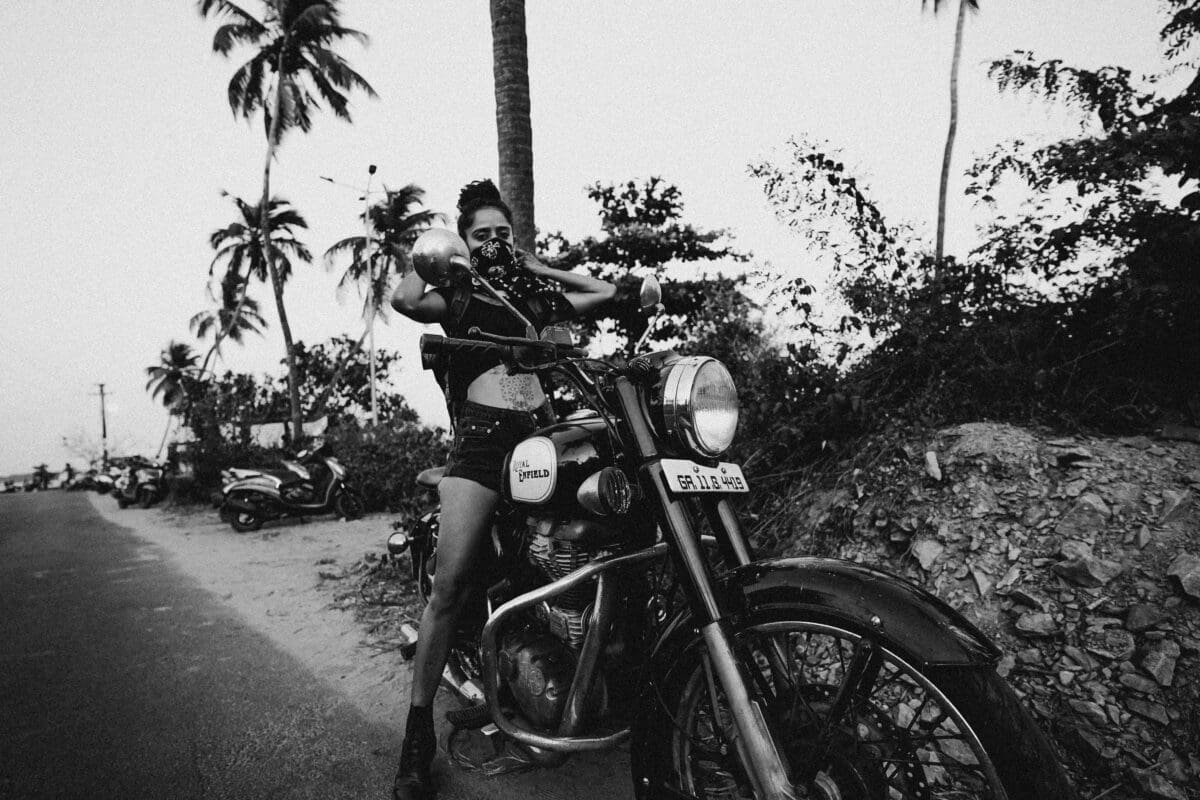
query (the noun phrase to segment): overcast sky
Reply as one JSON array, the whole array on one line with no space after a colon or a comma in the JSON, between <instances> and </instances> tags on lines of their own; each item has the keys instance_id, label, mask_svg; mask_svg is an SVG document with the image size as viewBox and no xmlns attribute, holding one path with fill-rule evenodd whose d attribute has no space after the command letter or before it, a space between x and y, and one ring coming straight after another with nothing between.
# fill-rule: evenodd
<instances>
[{"instance_id":1,"label":"overcast sky","mask_svg":"<svg viewBox=\"0 0 1200 800\"><path fill-rule=\"evenodd\" d=\"M99 437L98 382L107 384L110 448L154 455L167 415L145 392L145 371L170 339L190 341L187 319L205 307L210 232L232 221L234 208L220 190L257 200L264 152L262 127L232 118L225 85L246 52L227 60L210 52L214 23L200 19L191 0L8 0L0 50L0 182L0 268L5 300L0 323L0 475L73 458L62 446L63 436ZM776 223L745 166L798 134L830 139L862 173L888 213L931 232L946 121L954 3L935 17L916 0L802 0L767 2L529 0L527 8L534 138L537 224L576 237L596 232L597 216L583 189L591 183L661 175L681 188L688 222L733 230L740 246L781 269L814 269L799 242ZM451 211L462 183L497 174L489 23L483 0L345 0L344 22L372 36L366 50L348 42L341 51L379 91L379 101L355 97L353 126L320 114L310 135L286 138L273 173L273 191L292 201L311 223L305 240L316 253L357 230L358 194L320 181L320 174L361 186L372 162L386 185L419 184L434 210ZM1144 73L1160 69L1156 0L982 0L983 11L967 18L954 192L972 158L1005 138L1058 137L1071 130L1069 119L1026 100L999 96L985 78L986 62L1019 48L1089 67L1118 62ZM335 300L336 277L319 264L301 267L286 292L294 335L309 342L361 330L355 298ZM407 366L397 384L428 421L446 423L432 377L420 371L415 342L422 327L394 318L377 334L379 345L400 351ZM269 290L255 292L271 325L265 337L227 350L226 367L255 372L278 369L282 346ZM951 206L947 252L962 254L973 245L980 214L960 199Z\"/></svg>"}]
</instances>

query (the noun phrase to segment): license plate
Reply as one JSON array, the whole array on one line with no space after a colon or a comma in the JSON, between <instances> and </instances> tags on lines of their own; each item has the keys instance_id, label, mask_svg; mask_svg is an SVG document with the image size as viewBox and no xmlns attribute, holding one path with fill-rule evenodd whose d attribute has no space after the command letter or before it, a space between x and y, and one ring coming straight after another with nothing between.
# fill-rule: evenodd
<instances>
[{"instance_id":1,"label":"license plate","mask_svg":"<svg viewBox=\"0 0 1200 800\"><path fill-rule=\"evenodd\" d=\"M750 490L738 464L723 462L714 467L703 466L689 460L677 459L663 459L661 462L669 489L677 493L745 493Z\"/></svg>"}]
</instances>

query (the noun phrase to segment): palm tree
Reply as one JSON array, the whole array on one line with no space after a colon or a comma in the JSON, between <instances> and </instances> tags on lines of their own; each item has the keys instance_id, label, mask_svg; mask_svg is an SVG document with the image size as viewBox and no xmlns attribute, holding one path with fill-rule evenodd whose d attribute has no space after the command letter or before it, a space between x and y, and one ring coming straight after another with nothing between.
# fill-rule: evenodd
<instances>
[{"instance_id":1,"label":"palm tree","mask_svg":"<svg viewBox=\"0 0 1200 800\"><path fill-rule=\"evenodd\" d=\"M958 75L961 56L962 42L965 13L968 7L978 11L978 0L959 0L950 81L950 115L939 185L937 227L935 245L935 264L940 266L944 253L944 242L949 173L957 127L958 107ZM933 0L934 14L939 8L942 0ZM923 7L927 0L922 0Z\"/></svg>"},{"instance_id":2,"label":"palm tree","mask_svg":"<svg viewBox=\"0 0 1200 800\"><path fill-rule=\"evenodd\" d=\"M444 215L428 210L415 210L423 201L425 191L414 183L397 190L384 189L384 198L366 209L360 216L365 228L364 235L347 237L328 248L324 255L327 268L341 255L350 254L350 263L338 284L339 291L355 285L364 299L363 315L366 322L366 336L369 340L369 359L371 378L372 422L378 423L375 378L374 322L377 315L386 315L388 290L393 276L405 261L416 238L436 221L444 219ZM332 383L336 383L354 350L350 348L337 367Z\"/></svg>"},{"instance_id":3,"label":"palm tree","mask_svg":"<svg viewBox=\"0 0 1200 800\"><path fill-rule=\"evenodd\" d=\"M168 411L168 422L158 451L160 455L176 415L185 414L190 397L191 383L196 377L198 371L196 364L198 358L189 345L171 340L161 353L159 364L145 368L149 379L145 387L155 399L160 399Z\"/></svg>"},{"instance_id":4,"label":"palm tree","mask_svg":"<svg viewBox=\"0 0 1200 800\"><path fill-rule=\"evenodd\" d=\"M533 158L526 28L525 27L525 0L490 0L493 41L493 65L498 141L500 190L515 214L514 239L517 247L529 251L534 250L535 234Z\"/></svg>"},{"instance_id":5,"label":"palm tree","mask_svg":"<svg viewBox=\"0 0 1200 800\"><path fill-rule=\"evenodd\" d=\"M272 198L265 214L259 205L250 204L224 191L223 196L229 197L238 209L238 219L210 234L210 244L216 252L209 268L210 277L219 265L224 265L224 274L221 279L222 307L215 313L223 323L200 369L207 370L210 361L226 336L240 342L242 333L252 330L257 332L257 324L265 325L258 311L258 304L247 295L250 279L279 281L280 291L293 271L293 259L307 263L312 260L312 255L305 245L296 238L296 230L308 228L305 218L287 201L278 197ZM267 221L270 242L271 270L266 263L261 223ZM209 327L200 330L201 317L207 312L202 312L191 319L198 337L204 337Z\"/></svg>"},{"instance_id":6,"label":"palm tree","mask_svg":"<svg viewBox=\"0 0 1200 800\"><path fill-rule=\"evenodd\" d=\"M248 333L260 334L267 324L261 315L258 303L246 294L247 278L230 269L220 281L221 295L219 299L210 291L210 297L218 303L216 308L199 312L190 319L189 328L198 340L203 340L211 332L215 333L214 344L209 354L220 354L220 339L227 337L240 345ZM207 369L208 357L203 367Z\"/></svg>"},{"instance_id":7,"label":"palm tree","mask_svg":"<svg viewBox=\"0 0 1200 800\"><path fill-rule=\"evenodd\" d=\"M373 87L330 47L348 37L366 44L367 38L363 33L341 26L337 0L261 0L265 12L261 21L229 0L197 0L201 16L215 15L226 20L214 33L213 50L227 57L234 46L245 45L256 48L254 55L235 72L228 86L228 100L234 113L248 119L262 109L267 142L260 206L263 258L271 283L285 345L293 435L296 439L302 435L298 379L292 336L283 301L283 284L270 251L273 245L268 216L271 166L284 133L298 127L303 133L311 129L313 111L323 103L338 117L350 121L348 94L357 88L375 98Z\"/></svg>"}]
</instances>

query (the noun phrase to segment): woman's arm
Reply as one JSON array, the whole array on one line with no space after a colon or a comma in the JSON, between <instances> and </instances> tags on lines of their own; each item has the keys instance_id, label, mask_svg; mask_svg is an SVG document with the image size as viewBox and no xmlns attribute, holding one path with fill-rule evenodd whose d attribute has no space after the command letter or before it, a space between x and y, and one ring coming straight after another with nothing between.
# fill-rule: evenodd
<instances>
[{"instance_id":1,"label":"woman's arm","mask_svg":"<svg viewBox=\"0 0 1200 800\"><path fill-rule=\"evenodd\" d=\"M401 281L392 295L391 304L395 310L418 322L427 323L443 322L449 309L444 298L436 292L426 291L427 285L415 269L410 268Z\"/></svg>"},{"instance_id":2,"label":"woman's arm","mask_svg":"<svg viewBox=\"0 0 1200 800\"><path fill-rule=\"evenodd\" d=\"M591 310L613 298L617 288L609 282L588 275L547 267L531 254L518 251L518 257L524 266L536 275L557 282L565 287L564 296L578 315Z\"/></svg>"}]
</instances>

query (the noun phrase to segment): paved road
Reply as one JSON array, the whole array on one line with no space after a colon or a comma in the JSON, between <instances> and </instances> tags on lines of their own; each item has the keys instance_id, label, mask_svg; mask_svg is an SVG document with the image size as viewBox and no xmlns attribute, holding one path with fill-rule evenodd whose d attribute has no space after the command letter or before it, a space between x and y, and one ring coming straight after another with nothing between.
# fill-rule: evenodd
<instances>
[{"instance_id":1,"label":"paved road","mask_svg":"<svg viewBox=\"0 0 1200 800\"><path fill-rule=\"evenodd\" d=\"M395 733L365 720L347 702L266 640L130 533L99 518L81 493L50 492L0 496L0 798L324 798L376 798L386 796L396 751Z\"/></svg>"}]
</instances>

